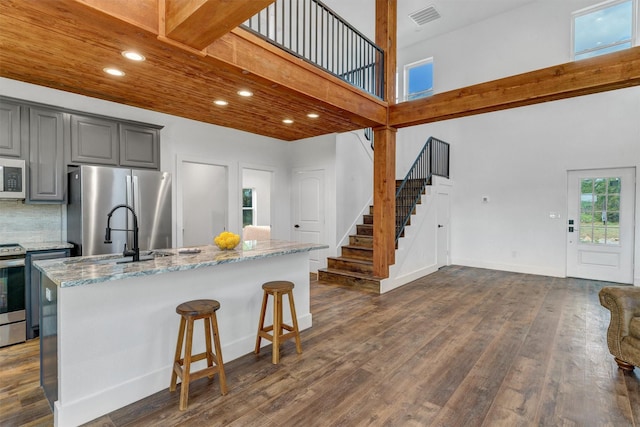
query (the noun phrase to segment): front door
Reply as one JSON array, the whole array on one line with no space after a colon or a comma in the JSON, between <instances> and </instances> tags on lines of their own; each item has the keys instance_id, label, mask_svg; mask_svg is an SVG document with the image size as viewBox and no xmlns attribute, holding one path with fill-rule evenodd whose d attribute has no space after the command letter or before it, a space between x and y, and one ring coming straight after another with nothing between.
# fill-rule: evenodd
<instances>
[{"instance_id":1,"label":"front door","mask_svg":"<svg viewBox=\"0 0 640 427\"><path fill-rule=\"evenodd\" d=\"M319 244L324 243L325 213L324 207L325 203L324 184L324 170L293 170L293 201L292 205L293 211L293 239L299 242ZM326 265L326 258L324 250L309 251L310 263L310 271L315 272Z\"/></svg>"},{"instance_id":2,"label":"front door","mask_svg":"<svg viewBox=\"0 0 640 427\"><path fill-rule=\"evenodd\" d=\"M567 233L567 276L622 283L633 283L634 219L635 193L635 168L630 168L568 171L568 215L566 227Z\"/></svg>"}]
</instances>

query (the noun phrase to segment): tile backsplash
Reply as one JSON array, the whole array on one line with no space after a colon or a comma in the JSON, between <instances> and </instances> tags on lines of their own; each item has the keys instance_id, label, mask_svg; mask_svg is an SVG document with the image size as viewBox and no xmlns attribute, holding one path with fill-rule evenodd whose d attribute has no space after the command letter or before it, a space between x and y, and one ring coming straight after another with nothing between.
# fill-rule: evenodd
<instances>
[{"instance_id":1,"label":"tile backsplash","mask_svg":"<svg viewBox=\"0 0 640 427\"><path fill-rule=\"evenodd\" d=\"M0 243L34 243L66 240L66 206L61 204L26 204L22 201L8 200L0 200Z\"/></svg>"}]
</instances>

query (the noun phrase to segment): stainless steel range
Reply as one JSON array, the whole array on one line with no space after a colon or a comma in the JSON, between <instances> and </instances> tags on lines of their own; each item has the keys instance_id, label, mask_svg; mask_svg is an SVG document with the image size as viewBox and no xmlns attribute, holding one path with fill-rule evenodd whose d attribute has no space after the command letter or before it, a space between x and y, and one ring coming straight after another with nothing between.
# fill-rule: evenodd
<instances>
[{"instance_id":1,"label":"stainless steel range","mask_svg":"<svg viewBox=\"0 0 640 427\"><path fill-rule=\"evenodd\" d=\"M16 244L0 244L0 347L22 342L26 341L25 279L25 249Z\"/></svg>"}]
</instances>

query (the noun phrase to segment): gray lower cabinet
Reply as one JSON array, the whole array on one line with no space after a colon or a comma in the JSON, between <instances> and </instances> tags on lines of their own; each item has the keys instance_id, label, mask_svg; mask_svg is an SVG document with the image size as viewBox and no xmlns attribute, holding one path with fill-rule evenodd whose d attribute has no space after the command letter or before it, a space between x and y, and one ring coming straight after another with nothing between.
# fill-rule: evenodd
<instances>
[{"instance_id":1,"label":"gray lower cabinet","mask_svg":"<svg viewBox=\"0 0 640 427\"><path fill-rule=\"evenodd\" d=\"M0 156L13 157L21 157L21 135L20 128L21 124L20 119L20 104L2 100L0 103Z\"/></svg>"},{"instance_id":2,"label":"gray lower cabinet","mask_svg":"<svg viewBox=\"0 0 640 427\"><path fill-rule=\"evenodd\" d=\"M64 128L65 120L64 113L58 111L31 107L29 112L29 201L42 202L63 202L65 198L65 187L64 142Z\"/></svg>"},{"instance_id":3,"label":"gray lower cabinet","mask_svg":"<svg viewBox=\"0 0 640 427\"><path fill-rule=\"evenodd\" d=\"M58 400L58 362L57 352L58 348L57 335L57 285L46 276L39 272L37 272L41 277L41 299L43 302L41 306L41 315L42 321L40 339L40 383L46 397L53 411L54 402Z\"/></svg>"},{"instance_id":4,"label":"gray lower cabinet","mask_svg":"<svg viewBox=\"0 0 640 427\"><path fill-rule=\"evenodd\" d=\"M36 261L69 257L70 253L70 249L55 249L57 250L33 251L27 252L25 262L25 278L26 284L25 289L27 333L27 339L32 339L38 337L40 333L40 318L41 300L40 296L41 290L41 276L39 271L32 265Z\"/></svg>"},{"instance_id":5,"label":"gray lower cabinet","mask_svg":"<svg viewBox=\"0 0 640 427\"><path fill-rule=\"evenodd\" d=\"M154 128L123 123L119 125L120 147L120 160L119 162L121 166L159 169L159 148L159 130Z\"/></svg>"},{"instance_id":6,"label":"gray lower cabinet","mask_svg":"<svg viewBox=\"0 0 640 427\"><path fill-rule=\"evenodd\" d=\"M91 163L95 164L117 166L119 161L118 126L117 122L111 120L95 117L73 114L71 117L71 163Z\"/></svg>"}]
</instances>

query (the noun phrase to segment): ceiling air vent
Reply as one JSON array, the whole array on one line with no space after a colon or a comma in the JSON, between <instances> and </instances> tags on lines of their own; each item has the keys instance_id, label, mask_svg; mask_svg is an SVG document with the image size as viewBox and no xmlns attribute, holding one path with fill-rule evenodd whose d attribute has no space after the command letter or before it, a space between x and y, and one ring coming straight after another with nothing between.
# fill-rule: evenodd
<instances>
[{"instance_id":1,"label":"ceiling air vent","mask_svg":"<svg viewBox=\"0 0 640 427\"><path fill-rule=\"evenodd\" d=\"M439 13L432 5L427 7L419 10L409 14L409 17L419 26L425 25L427 23L435 20L441 17Z\"/></svg>"}]
</instances>

